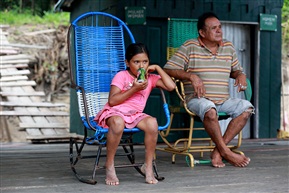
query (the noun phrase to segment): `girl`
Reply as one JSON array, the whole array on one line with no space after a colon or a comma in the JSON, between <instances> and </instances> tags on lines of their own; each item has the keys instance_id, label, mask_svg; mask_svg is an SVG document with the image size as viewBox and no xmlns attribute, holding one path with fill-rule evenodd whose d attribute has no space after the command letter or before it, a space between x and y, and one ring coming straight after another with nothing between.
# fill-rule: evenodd
<instances>
[{"instance_id":1,"label":"girl","mask_svg":"<svg viewBox=\"0 0 289 193\"><path fill-rule=\"evenodd\" d=\"M120 142L124 127L129 128L137 127L145 132L144 142L145 146L145 162L141 169L145 174L146 182L150 184L155 184L159 181L154 176L152 163L157 142L158 132L158 124L156 118L143 113L146 103L151 91L155 87L160 87L166 90L171 91L175 88L175 84L169 75L167 75L159 65L149 65L149 53L145 45L141 43L135 43L128 46L125 56L126 70L118 72L113 79L111 85L108 102L100 112L96 115L95 120L100 126L109 128L107 136L107 154L105 166L106 168L106 185L119 185L119 180L116 174L114 164L114 159L116 151ZM137 80L138 70L140 68L144 68L146 72L146 78L144 82L139 83ZM154 72L155 71L159 74L150 74L150 72Z\"/></svg>"}]
</instances>

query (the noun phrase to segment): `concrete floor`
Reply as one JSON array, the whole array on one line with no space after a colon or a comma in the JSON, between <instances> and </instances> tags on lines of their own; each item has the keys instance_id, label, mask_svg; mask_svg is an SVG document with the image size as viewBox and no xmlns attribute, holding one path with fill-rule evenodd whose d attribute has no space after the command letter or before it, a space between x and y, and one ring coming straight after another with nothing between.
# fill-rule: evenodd
<instances>
[{"instance_id":1,"label":"concrete floor","mask_svg":"<svg viewBox=\"0 0 289 193\"><path fill-rule=\"evenodd\" d=\"M127 193L133 192L166 193L184 193L189 192L206 193L215 192L230 193L234 192L239 193L249 193L254 192L267 193L284 193L289 192L289 140L265 139L262 140L244 140L240 149L251 158L250 166L243 168L236 168L227 163L226 167L222 168L214 168L209 165L197 165L193 168L188 167L185 157L180 155L176 157L176 163L172 165L170 154L157 151L157 164L160 175L165 177L165 180L155 185L151 185L144 183L144 179L134 168L118 168L117 171L120 181L120 185L114 187L105 185L104 181L105 177L105 173L103 169L99 170L96 179L99 182L95 185L90 185L79 182L74 175L70 168L69 157L69 147L68 143L56 144L7 143L1 143L1 160L0 171L1 182L0 193L65 193L70 192L74 193L85 192L104 192L108 193L112 192ZM90 179L94 160L81 160L84 164L78 163L84 167L78 169L80 173ZM144 146L137 146L136 149L137 162L141 162L144 154ZM96 149L93 145L84 150L89 153ZM117 157L117 162L122 162L127 161L126 157ZM209 159L209 154L205 153L204 158ZM198 153L194 157L198 159ZM101 159L102 165L105 159Z\"/></svg>"}]
</instances>

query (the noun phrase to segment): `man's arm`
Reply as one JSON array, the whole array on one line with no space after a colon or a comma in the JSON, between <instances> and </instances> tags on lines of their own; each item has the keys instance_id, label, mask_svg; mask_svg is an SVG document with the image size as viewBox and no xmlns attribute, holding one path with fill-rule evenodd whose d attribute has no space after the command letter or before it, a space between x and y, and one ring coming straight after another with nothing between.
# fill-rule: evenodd
<instances>
[{"instance_id":1,"label":"man's arm","mask_svg":"<svg viewBox=\"0 0 289 193\"><path fill-rule=\"evenodd\" d=\"M175 69L164 69L165 72L172 77L176 78L174 79L186 80L190 80L191 75L192 74L183 70Z\"/></svg>"},{"instance_id":2,"label":"man's arm","mask_svg":"<svg viewBox=\"0 0 289 193\"><path fill-rule=\"evenodd\" d=\"M242 72L244 71L238 70L237 71L231 72L230 77L234 79L235 79L235 83L234 86L238 86L238 92L246 90L247 86L246 77L245 73Z\"/></svg>"},{"instance_id":3,"label":"man's arm","mask_svg":"<svg viewBox=\"0 0 289 193\"><path fill-rule=\"evenodd\" d=\"M206 91L202 81L197 75L187 72L183 70L180 70L164 69L165 72L172 77L177 78L175 79L186 80L191 81L192 85L193 86L195 95L199 97L198 98L206 96L205 95Z\"/></svg>"},{"instance_id":4,"label":"man's arm","mask_svg":"<svg viewBox=\"0 0 289 193\"><path fill-rule=\"evenodd\" d=\"M239 70L236 70L238 71L231 72L230 77L231 78L235 79L240 75L244 75L246 79L246 75L243 71Z\"/></svg>"}]
</instances>

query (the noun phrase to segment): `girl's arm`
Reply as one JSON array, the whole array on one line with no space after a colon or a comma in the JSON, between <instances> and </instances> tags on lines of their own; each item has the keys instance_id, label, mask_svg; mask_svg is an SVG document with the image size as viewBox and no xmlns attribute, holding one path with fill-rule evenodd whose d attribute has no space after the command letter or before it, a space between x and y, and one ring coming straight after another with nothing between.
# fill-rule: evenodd
<instances>
[{"instance_id":1,"label":"girl's arm","mask_svg":"<svg viewBox=\"0 0 289 193\"><path fill-rule=\"evenodd\" d=\"M130 97L135 93L146 88L147 86L147 81L146 81L142 83L138 83L135 79L131 88L125 91L121 91L121 90L119 87L112 85L109 93L108 103L110 106L114 106L122 103Z\"/></svg>"},{"instance_id":2,"label":"girl's arm","mask_svg":"<svg viewBox=\"0 0 289 193\"><path fill-rule=\"evenodd\" d=\"M176 85L175 84L171 77L159 66L157 65L149 65L147 71L150 72L156 71L161 77L162 78L158 80L156 84L157 87L160 87L168 91L170 91L174 90Z\"/></svg>"}]
</instances>

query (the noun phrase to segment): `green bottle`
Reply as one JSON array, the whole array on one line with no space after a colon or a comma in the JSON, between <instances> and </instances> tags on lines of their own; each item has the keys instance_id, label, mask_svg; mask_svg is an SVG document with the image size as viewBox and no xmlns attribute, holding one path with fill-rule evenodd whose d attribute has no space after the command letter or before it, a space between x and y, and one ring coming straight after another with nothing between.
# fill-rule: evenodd
<instances>
[{"instance_id":1,"label":"green bottle","mask_svg":"<svg viewBox=\"0 0 289 193\"><path fill-rule=\"evenodd\" d=\"M145 81L145 69L143 68L139 68L138 71L137 81L140 83Z\"/></svg>"}]
</instances>

